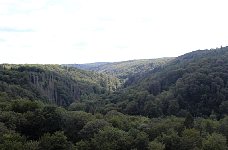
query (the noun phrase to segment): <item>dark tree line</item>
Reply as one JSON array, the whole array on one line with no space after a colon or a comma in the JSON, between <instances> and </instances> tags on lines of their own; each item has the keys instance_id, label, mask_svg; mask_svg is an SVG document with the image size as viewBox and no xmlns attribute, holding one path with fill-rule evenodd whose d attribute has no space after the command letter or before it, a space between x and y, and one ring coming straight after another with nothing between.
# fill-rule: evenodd
<instances>
[{"instance_id":1,"label":"dark tree line","mask_svg":"<svg viewBox=\"0 0 228 150\"><path fill-rule=\"evenodd\" d=\"M60 107L45 104L39 101L32 101L27 99L7 100L1 99L0 104L0 149L5 150L44 150L54 150L59 149L63 150L78 149L97 150L104 149L117 150L140 149L151 150L155 149L162 150L178 149L182 150L199 149L207 150L209 149L224 150L227 148L228 118L227 116L220 120L199 118L194 118L189 114L184 118L171 116L163 118L155 118L151 119L146 117L125 115L122 113L115 111L110 111L105 114L97 113L93 114L80 111L70 111Z\"/></svg>"}]
</instances>

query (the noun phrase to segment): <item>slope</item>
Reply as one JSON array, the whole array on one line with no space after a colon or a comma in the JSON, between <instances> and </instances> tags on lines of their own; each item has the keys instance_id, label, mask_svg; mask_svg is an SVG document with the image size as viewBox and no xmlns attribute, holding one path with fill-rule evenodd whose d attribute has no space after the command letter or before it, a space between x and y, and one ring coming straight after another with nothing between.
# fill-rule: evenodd
<instances>
[{"instance_id":1,"label":"slope","mask_svg":"<svg viewBox=\"0 0 228 150\"><path fill-rule=\"evenodd\" d=\"M40 99L44 101L54 103L59 105L66 106L72 103L72 102L81 100L85 96L93 94L102 94L112 92L119 86L119 79L111 77L103 74L99 74L94 72L86 71L74 68L62 67L58 65L18 65L2 64L0 67L0 93L4 95L5 93L13 99L18 98Z\"/></svg>"},{"instance_id":2,"label":"slope","mask_svg":"<svg viewBox=\"0 0 228 150\"><path fill-rule=\"evenodd\" d=\"M70 66L75 67L81 69L93 71L101 73L105 73L110 75L115 76L121 79L126 79L136 74L141 74L150 70L152 70L157 67L165 64L174 58L159 58L157 59L149 59L133 60L118 62L112 62L114 63L106 62L93 63L85 64L69 64L66 66Z\"/></svg>"},{"instance_id":3,"label":"slope","mask_svg":"<svg viewBox=\"0 0 228 150\"><path fill-rule=\"evenodd\" d=\"M144 73L144 75L131 83L131 86L124 90L117 92L109 98L112 105L109 104L111 107L118 110L122 110L122 112L134 115L145 115L151 117L156 117L166 115L186 116L189 112L195 116L207 116L214 115L218 117L222 116L228 113L228 47L223 47L219 49L196 51L178 57L163 67L158 68L152 71Z\"/></svg>"}]
</instances>

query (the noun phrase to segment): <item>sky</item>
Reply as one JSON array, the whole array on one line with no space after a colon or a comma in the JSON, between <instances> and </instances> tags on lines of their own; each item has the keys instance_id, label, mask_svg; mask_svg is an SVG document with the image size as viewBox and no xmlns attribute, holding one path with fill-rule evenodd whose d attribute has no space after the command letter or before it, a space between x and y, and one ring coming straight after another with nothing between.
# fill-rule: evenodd
<instances>
[{"instance_id":1,"label":"sky","mask_svg":"<svg viewBox=\"0 0 228 150\"><path fill-rule=\"evenodd\" d=\"M8 63L51 64L87 63L96 62L110 62L137 59L146 59L164 57L175 57L191 51L202 49L209 49L228 45L228 22L227 17L228 13L227 8L228 4L228 0L0 0L0 63Z\"/></svg>"}]
</instances>

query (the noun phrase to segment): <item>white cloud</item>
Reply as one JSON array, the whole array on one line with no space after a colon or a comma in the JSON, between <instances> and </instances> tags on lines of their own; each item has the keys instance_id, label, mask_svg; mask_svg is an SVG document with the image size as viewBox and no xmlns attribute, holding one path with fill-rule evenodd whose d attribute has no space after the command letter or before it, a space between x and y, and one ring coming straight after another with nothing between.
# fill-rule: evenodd
<instances>
[{"instance_id":1,"label":"white cloud","mask_svg":"<svg viewBox=\"0 0 228 150\"><path fill-rule=\"evenodd\" d=\"M176 56L193 50L217 47L227 45L228 23L226 20L226 8L227 4L226 0L219 0L215 1L211 0L192 0L190 1L176 0L171 1L167 0L154 1L156 0L117 0L113 1L109 0L42 0L37 1L27 0L0 0L0 18L1 22L0 27L0 49L1 53L0 60L1 63L78 63L100 61L116 61L141 58L151 58L167 56Z\"/></svg>"}]
</instances>

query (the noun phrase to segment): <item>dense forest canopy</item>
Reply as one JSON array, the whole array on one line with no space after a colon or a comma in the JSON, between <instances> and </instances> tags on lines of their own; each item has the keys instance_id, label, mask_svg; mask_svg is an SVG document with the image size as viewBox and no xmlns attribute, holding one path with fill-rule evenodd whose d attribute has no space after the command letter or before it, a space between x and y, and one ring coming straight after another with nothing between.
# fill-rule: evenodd
<instances>
[{"instance_id":1,"label":"dense forest canopy","mask_svg":"<svg viewBox=\"0 0 228 150\"><path fill-rule=\"evenodd\" d=\"M114 63L106 62L95 63L83 64L68 64L65 66L69 66L81 69L103 73L118 77L118 78L122 79L126 79L132 76L138 74L136 75L142 74L155 68L159 66L161 66L172 60L174 58L159 58L157 59L148 59L134 60L118 62L112 62Z\"/></svg>"},{"instance_id":2,"label":"dense forest canopy","mask_svg":"<svg viewBox=\"0 0 228 150\"><path fill-rule=\"evenodd\" d=\"M114 63L88 64L82 67L91 67L94 69L78 69L70 65L23 65L1 64L0 67L0 149L5 150L119 150L127 150L131 149L146 150L190 150L194 149L207 150L224 150L228 149L228 58L228 47L222 47L217 49L196 51L174 58L166 58L151 60L144 60Z\"/></svg>"},{"instance_id":3,"label":"dense forest canopy","mask_svg":"<svg viewBox=\"0 0 228 150\"><path fill-rule=\"evenodd\" d=\"M82 70L74 68L63 67L59 65L18 65L2 64L0 67L0 91L6 93L13 98L22 98L37 99L41 99L48 102L54 103L61 106L66 106L76 101L80 101L84 97L91 95L110 93L116 90L120 84L119 79L103 74L87 71Z\"/></svg>"},{"instance_id":4,"label":"dense forest canopy","mask_svg":"<svg viewBox=\"0 0 228 150\"><path fill-rule=\"evenodd\" d=\"M227 114L228 86L228 47L223 47L223 48L212 50L197 51L180 56L168 63L163 67L159 67L154 70L147 72L141 77L130 78L131 81L128 87L111 95L111 102L115 108L120 110L125 113L135 115L144 115L152 117L165 116L169 115L184 116L189 113L196 117L207 117L214 114L219 118L226 114Z\"/></svg>"}]
</instances>

